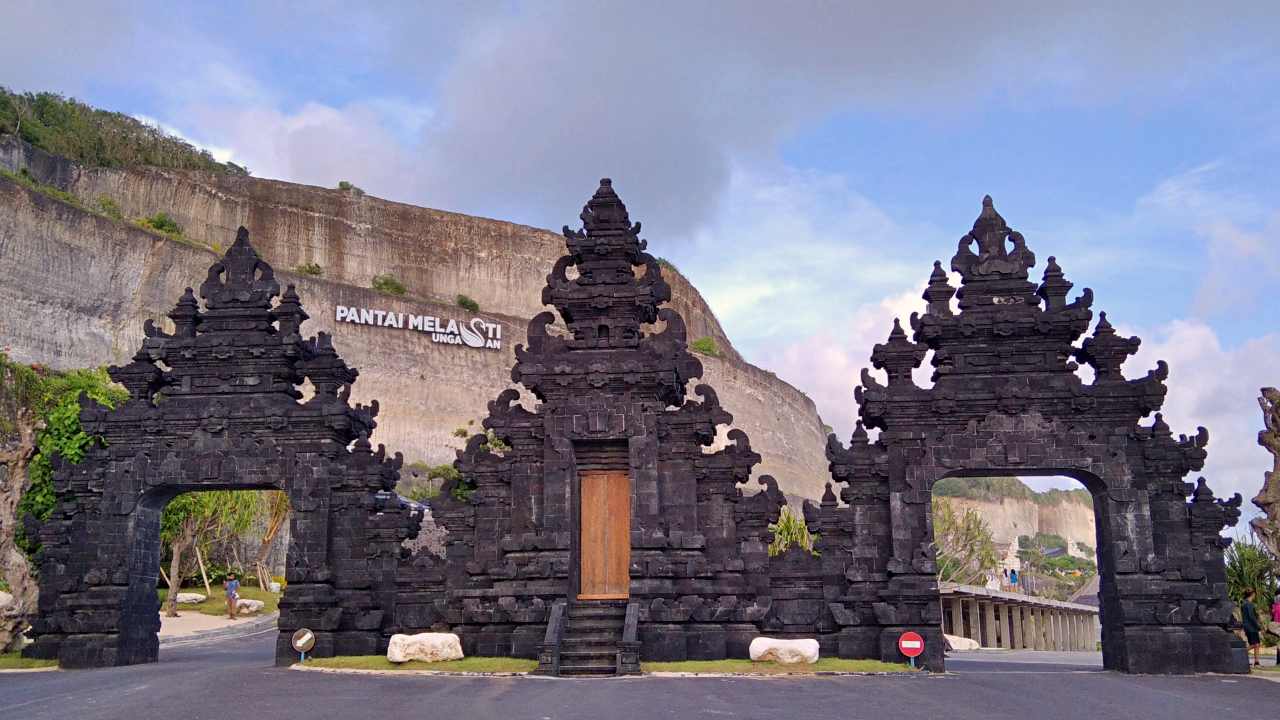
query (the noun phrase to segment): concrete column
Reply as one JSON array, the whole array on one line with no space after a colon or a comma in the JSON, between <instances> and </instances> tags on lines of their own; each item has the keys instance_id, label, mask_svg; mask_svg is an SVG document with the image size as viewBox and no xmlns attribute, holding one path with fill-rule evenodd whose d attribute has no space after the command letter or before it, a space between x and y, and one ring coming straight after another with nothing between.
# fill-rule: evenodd
<instances>
[{"instance_id":1,"label":"concrete column","mask_svg":"<svg viewBox=\"0 0 1280 720\"><path fill-rule=\"evenodd\" d=\"M1084 650L1083 627L1083 621L1084 615L1081 613L1073 613L1071 617L1072 639L1072 649L1076 651Z\"/></svg>"},{"instance_id":2,"label":"concrete column","mask_svg":"<svg viewBox=\"0 0 1280 720\"><path fill-rule=\"evenodd\" d=\"M1002 604L997 606L997 619L999 630L999 646L1003 649L1012 649L1011 634L1011 606Z\"/></svg>"},{"instance_id":3,"label":"concrete column","mask_svg":"<svg viewBox=\"0 0 1280 720\"><path fill-rule=\"evenodd\" d=\"M1064 614L1062 610L1055 608L1051 611L1053 616L1052 629L1053 627L1053 646L1055 650L1060 651L1066 650L1064 627Z\"/></svg>"},{"instance_id":4,"label":"concrete column","mask_svg":"<svg viewBox=\"0 0 1280 720\"><path fill-rule=\"evenodd\" d=\"M979 605L977 599L967 601L969 613L970 632L966 637L975 640L981 645L981 621L979 611Z\"/></svg>"},{"instance_id":5,"label":"concrete column","mask_svg":"<svg viewBox=\"0 0 1280 720\"><path fill-rule=\"evenodd\" d=\"M1042 607L1037 609L1037 617L1038 639L1039 645L1037 649L1042 650L1052 650L1050 616L1046 609Z\"/></svg>"},{"instance_id":6,"label":"concrete column","mask_svg":"<svg viewBox=\"0 0 1280 720\"><path fill-rule=\"evenodd\" d=\"M1023 617L1022 606L1014 604L1006 607L1011 612L1012 628L1012 645L1013 649L1024 649Z\"/></svg>"},{"instance_id":7,"label":"concrete column","mask_svg":"<svg viewBox=\"0 0 1280 720\"><path fill-rule=\"evenodd\" d=\"M949 600L950 605L951 633L957 636L964 637L964 628L963 607L962 602L958 597L954 597Z\"/></svg>"},{"instance_id":8,"label":"concrete column","mask_svg":"<svg viewBox=\"0 0 1280 720\"><path fill-rule=\"evenodd\" d=\"M982 602L983 628L981 643L983 647L997 647L995 608L993 603L989 601Z\"/></svg>"},{"instance_id":9,"label":"concrete column","mask_svg":"<svg viewBox=\"0 0 1280 720\"><path fill-rule=\"evenodd\" d=\"M1068 613L1063 610L1057 610L1058 623L1057 621L1058 629L1057 635L1058 637L1058 649L1064 651L1070 649L1068 626Z\"/></svg>"},{"instance_id":10,"label":"concrete column","mask_svg":"<svg viewBox=\"0 0 1280 720\"><path fill-rule=\"evenodd\" d=\"M1034 607L1025 607L1023 610L1025 626L1024 624L1024 630L1025 648L1035 650L1040 649L1038 639L1038 628L1037 615Z\"/></svg>"}]
</instances>

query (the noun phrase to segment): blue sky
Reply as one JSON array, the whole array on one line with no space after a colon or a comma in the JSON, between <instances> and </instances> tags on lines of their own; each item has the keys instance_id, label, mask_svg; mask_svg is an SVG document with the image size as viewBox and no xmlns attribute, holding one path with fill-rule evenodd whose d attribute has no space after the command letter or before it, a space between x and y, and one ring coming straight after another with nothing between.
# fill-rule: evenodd
<instances>
[{"instance_id":1,"label":"blue sky","mask_svg":"<svg viewBox=\"0 0 1280 720\"><path fill-rule=\"evenodd\" d=\"M847 436L855 412L851 391L873 343L886 337L892 317L915 310L934 259L948 260L987 193L1042 261L1055 254L1077 291L1088 285L1118 328L1144 337L1143 353L1127 367L1134 376L1166 358L1173 369L1166 416L1180 433L1210 427L1210 484L1253 496L1269 460L1253 441L1261 422L1254 398L1262 384L1280 384L1273 288L1279 279L1280 7L1273 3L1132 2L1123 4L949 3L651 3L597 2L220 4L186 8L159 3L43 3L18 0L0 34L0 82L20 90L50 89L158 122L267 176L329 187L344 179L391 199L554 228L571 223L600 176L610 175L657 253L671 260L700 287L744 355L810 393L826 420Z\"/></svg>"}]
</instances>

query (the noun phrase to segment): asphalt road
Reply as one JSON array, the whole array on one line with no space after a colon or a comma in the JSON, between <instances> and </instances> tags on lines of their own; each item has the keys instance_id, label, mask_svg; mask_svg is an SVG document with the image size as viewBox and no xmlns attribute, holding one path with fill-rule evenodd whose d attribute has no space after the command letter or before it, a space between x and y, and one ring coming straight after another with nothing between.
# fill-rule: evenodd
<instances>
[{"instance_id":1,"label":"asphalt road","mask_svg":"<svg viewBox=\"0 0 1280 720\"><path fill-rule=\"evenodd\" d=\"M501 720L675 718L847 719L866 718L971 718L1160 720L1271 717L1280 705L1280 683L1245 677L1132 677L1101 671L1096 653L980 653L952 657L947 675L734 679L702 678L630 678L595 680L512 678L381 677L297 672L272 667L273 633L207 644L162 648L160 664L88 671L0 674L0 718L79 720L150 718L193 720L259 720L285 718L359 720L425 718L444 720L497 717Z\"/></svg>"}]
</instances>

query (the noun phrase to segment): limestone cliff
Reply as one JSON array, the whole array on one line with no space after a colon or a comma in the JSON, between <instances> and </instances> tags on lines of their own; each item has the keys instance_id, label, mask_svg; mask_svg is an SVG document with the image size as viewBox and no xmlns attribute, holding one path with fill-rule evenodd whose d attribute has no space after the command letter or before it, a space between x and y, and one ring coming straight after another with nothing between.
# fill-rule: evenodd
<instances>
[{"instance_id":1,"label":"limestone cliff","mask_svg":"<svg viewBox=\"0 0 1280 720\"><path fill-rule=\"evenodd\" d=\"M185 287L199 285L216 252L230 242L240 224L250 229L255 247L286 282L296 284L310 317L305 332L329 331L343 356L362 372L352 401L381 400L377 440L415 460L438 463L452 460L461 442L451 431L485 415L487 402L509 385L514 345L523 342L528 318L544 309L540 301L546 274L564 249L561 235L536 228L390 202L362 194L253 178L151 168L117 169L84 167L0 136L0 167L14 172L24 167L37 181L69 191L89 207L108 197L128 219L166 212L184 229L184 243L61 202L0 177L0 306L0 343L16 360L64 368L126 362L139 345L145 319L162 321ZM812 400L772 374L743 362L698 291L674 269L663 270L673 290L672 306L685 317L691 339L713 337L724 357L701 357L709 381L764 459L756 472L773 474L788 492L817 498L827 477L822 425ZM474 318L502 328L500 350L432 342L429 335L406 327L410 315L468 322ZM397 313L406 328L337 321L338 306ZM388 273L405 285L406 295L393 297L372 290L371 280ZM472 314L454 303L460 293L475 299L482 310ZM322 277L290 272L308 262L320 266Z\"/></svg>"},{"instance_id":2,"label":"limestone cliff","mask_svg":"<svg viewBox=\"0 0 1280 720\"><path fill-rule=\"evenodd\" d=\"M1003 497L986 499L957 497L946 498L958 512L971 508L987 523L997 544L1016 544L1021 535L1034 536L1039 533L1062 536L1066 541L1071 555L1093 559L1097 543L1093 507L1089 501L1078 496L1063 494L1050 501L1012 497ZM1090 549L1086 551L1081 549L1081 544Z\"/></svg>"}]
</instances>

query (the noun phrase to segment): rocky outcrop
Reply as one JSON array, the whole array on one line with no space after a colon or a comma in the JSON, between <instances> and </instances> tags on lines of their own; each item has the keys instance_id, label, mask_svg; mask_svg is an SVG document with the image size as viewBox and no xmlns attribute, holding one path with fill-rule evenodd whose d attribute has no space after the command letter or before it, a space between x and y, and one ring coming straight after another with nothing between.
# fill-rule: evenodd
<instances>
[{"instance_id":1,"label":"rocky outcrop","mask_svg":"<svg viewBox=\"0 0 1280 720\"><path fill-rule=\"evenodd\" d=\"M25 168L40 181L70 191L90 207L106 196L129 218L166 212L185 229L181 243L119 221L84 211L0 178L0 301L8 310L0 316L0 341L16 360L62 369L124 362L142 340L142 324L150 318L167 327L165 315L187 285L196 285L242 224L249 228L255 246L285 283L295 284L311 317L304 330L332 332L335 345L361 374L352 402L382 401L376 440L404 453L408 461L449 462L463 443L452 431L487 414L486 402L509 386L514 345L525 342L527 319L540 311L546 271L563 250L563 237L546 230L386 201L362 194L253 178L173 170L84 168L6 137L0 138L0 168ZM712 337L724 357L702 357L706 376L763 459L754 473L774 475L786 492L818 498L826 478L825 437L813 400L770 373L743 362L702 297L677 271L663 269L672 290L671 306L685 318L690 339ZM437 343L418 330L337 321L338 306L460 321L476 319L501 327L501 347L495 350ZM390 273L408 289L404 296L387 296L370 288L373 276ZM481 311L472 314L455 304L459 293L478 301ZM288 272L309 262L321 267L322 277Z\"/></svg>"}]
</instances>

